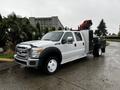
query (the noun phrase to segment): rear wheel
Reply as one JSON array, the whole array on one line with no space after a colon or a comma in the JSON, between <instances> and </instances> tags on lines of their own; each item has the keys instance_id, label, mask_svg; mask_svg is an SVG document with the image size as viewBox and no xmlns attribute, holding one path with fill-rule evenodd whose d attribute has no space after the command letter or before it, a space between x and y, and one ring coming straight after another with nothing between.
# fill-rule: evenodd
<instances>
[{"instance_id":1,"label":"rear wheel","mask_svg":"<svg viewBox=\"0 0 120 90\"><path fill-rule=\"evenodd\" d=\"M98 57L102 55L102 50L100 49L94 49L93 52L94 57Z\"/></svg>"},{"instance_id":2,"label":"rear wheel","mask_svg":"<svg viewBox=\"0 0 120 90\"><path fill-rule=\"evenodd\" d=\"M105 47L101 49L103 54L104 53L105 53Z\"/></svg>"},{"instance_id":3,"label":"rear wheel","mask_svg":"<svg viewBox=\"0 0 120 90\"><path fill-rule=\"evenodd\" d=\"M102 54L102 49L98 49L100 50L97 52L99 52L99 56L103 55Z\"/></svg>"}]
</instances>

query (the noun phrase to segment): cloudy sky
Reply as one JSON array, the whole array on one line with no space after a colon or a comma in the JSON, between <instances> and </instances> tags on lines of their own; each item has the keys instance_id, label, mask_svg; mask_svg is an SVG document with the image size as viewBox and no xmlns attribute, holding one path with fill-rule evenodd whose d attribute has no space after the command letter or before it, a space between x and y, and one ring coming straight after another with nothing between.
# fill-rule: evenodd
<instances>
[{"instance_id":1,"label":"cloudy sky","mask_svg":"<svg viewBox=\"0 0 120 90\"><path fill-rule=\"evenodd\" d=\"M86 19L91 19L93 22L92 29L96 29L96 28L101 20L102 19L104 19L105 22L107 27L108 32L113 33L118 33L119 29L120 19L120 0L1 0L0 3L0 12L4 17L12 12L14 12L18 15L29 17L37 17L54 16L58 16L64 26L72 27L73 28L77 28L80 23Z\"/></svg>"}]
</instances>

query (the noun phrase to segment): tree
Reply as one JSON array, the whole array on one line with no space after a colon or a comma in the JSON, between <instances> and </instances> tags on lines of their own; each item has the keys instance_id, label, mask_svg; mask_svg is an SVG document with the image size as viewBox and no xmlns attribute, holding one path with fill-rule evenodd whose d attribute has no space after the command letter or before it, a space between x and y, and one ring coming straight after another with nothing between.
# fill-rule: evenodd
<instances>
[{"instance_id":1,"label":"tree","mask_svg":"<svg viewBox=\"0 0 120 90\"><path fill-rule=\"evenodd\" d=\"M112 33L112 36L118 36L114 33Z\"/></svg>"},{"instance_id":2,"label":"tree","mask_svg":"<svg viewBox=\"0 0 120 90\"><path fill-rule=\"evenodd\" d=\"M34 39L33 32L37 33L36 32L36 29L31 25L28 19L29 18L24 17L24 18L18 16L14 13L10 14L9 14L7 18L7 28L8 26L7 35L7 42L11 43L10 44L9 46L8 44L8 48L14 49L16 44L20 43L21 42L30 40Z\"/></svg>"},{"instance_id":3,"label":"tree","mask_svg":"<svg viewBox=\"0 0 120 90\"><path fill-rule=\"evenodd\" d=\"M21 23L22 18L17 17L15 13L12 13L8 15L7 20L7 28L8 26L7 35L7 45L6 43L7 48L9 48L13 49L16 44L22 41L24 40L22 39L24 39L28 36L23 32L21 31L24 29L20 28L23 26L23 23Z\"/></svg>"},{"instance_id":4,"label":"tree","mask_svg":"<svg viewBox=\"0 0 120 90\"><path fill-rule=\"evenodd\" d=\"M120 38L120 32L119 30L118 35Z\"/></svg>"},{"instance_id":5,"label":"tree","mask_svg":"<svg viewBox=\"0 0 120 90\"><path fill-rule=\"evenodd\" d=\"M71 27L70 30L73 30Z\"/></svg>"},{"instance_id":6,"label":"tree","mask_svg":"<svg viewBox=\"0 0 120 90\"><path fill-rule=\"evenodd\" d=\"M98 36L106 36L107 34L106 25L103 19L102 19L98 27L97 26L97 30L95 30L95 34Z\"/></svg>"},{"instance_id":7,"label":"tree","mask_svg":"<svg viewBox=\"0 0 120 90\"><path fill-rule=\"evenodd\" d=\"M58 30L62 30L62 27L59 27Z\"/></svg>"},{"instance_id":8,"label":"tree","mask_svg":"<svg viewBox=\"0 0 120 90\"><path fill-rule=\"evenodd\" d=\"M2 17L0 13L0 21L2 21Z\"/></svg>"},{"instance_id":9,"label":"tree","mask_svg":"<svg viewBox=\"0 0 120 90\"><path fill-rule=\"evenodd\" d=\"M66 30L70 30L69 29L66 25L64 29Z\"/></svg>"},{"instance_id":10,"label":"tree","mask_svg":"<svg viewBox=\"0 0 120 90\"><path fill-rule=\"evenodd\" d=\"M37 38L41 38L42 36L42 34L39 23L37 23L36 26L38 34L37 33Z\"/></svg>"},{"instance_id":11,"label":"tree","mask_svg":"<svg viewBox=\"0 0 120 90\"><path fill-rule=\"evenodd\" d=\"M95 30L95 34L98 36L101 36L101 31L99 30Z\"/></svg>"},{"instance_id":12,"label":"tree","mask_svg":"<svg viewBox=\"0 0 120 90\"><path fill-rule=\"evenodd\" d=\"M111 36L111 33L109 33L109 36Z\"/></svg>"},{"instance_id":13,"label":"tree","mask_svg":"<svg viewBox=\"0 0 120 90\"><path fill-rule=\"evenodd\" d=\"M1 15L0 13L0 47L4 47L5 46L6 38L6 30L7 28L4 20Z\"/></svg>"},{"instance_id":14,"label":"tree","mask_svg":"<svg viewBox=\"0 0 120 90\"><path fill-rule=\"evenodd\" d=\"M44 32L44 34L48 33L49 31L48 27L45 27Z\"/></svg>"},{"instance_id":15,"label":"tree","mask_svg":"<svg viewBox=\"0 0 120 90\"><path fill-rule=\"evenodd\" d=\"M3 49L10 51L8 50L13 50L15 49L15 45L21 42L35 39L39 39L35 37L37 36L36 35L38 32L39 31L39 35L40 33L40 29L38 26L39 30L37 30L37 29L33 27L30 23L28 18L19 16L18 15L17 16L14 12L10 14L6 17L2 17L0 13L0 47L4 47L2 46L6 47Z\"/></svg>"},{"instance_id":16,"label":"tree","mask_svg":"<svg viewBox=\"0 0 120 90\"><path fill-rule=\"evenodd\" d=\"M55 31L57 29L55 27L51 27L50 30L51 31Z\"/></svg>"}]
</instances>

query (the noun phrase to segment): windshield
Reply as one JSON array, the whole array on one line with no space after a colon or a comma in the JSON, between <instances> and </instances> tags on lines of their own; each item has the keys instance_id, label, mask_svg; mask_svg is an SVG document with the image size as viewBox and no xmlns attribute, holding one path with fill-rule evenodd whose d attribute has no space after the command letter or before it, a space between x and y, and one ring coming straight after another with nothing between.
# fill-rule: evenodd
<instances>
[{"instance_id":1,"label":"windshield","mask_svg":"<svg viewBox=\"0 0 120 90\"><path fill-rule=\"evenodd\" d=\"M50 41L48 40L53 41L59 41L63 34L63 32L51 32L46 34L45 34L42 39L43 40L47 40Z\"/></svg>"}]
</instances>

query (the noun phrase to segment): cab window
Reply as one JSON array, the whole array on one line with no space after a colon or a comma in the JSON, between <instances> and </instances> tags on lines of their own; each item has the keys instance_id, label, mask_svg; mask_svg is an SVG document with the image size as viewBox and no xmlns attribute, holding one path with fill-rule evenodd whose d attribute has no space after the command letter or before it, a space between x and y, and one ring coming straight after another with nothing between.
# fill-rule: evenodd
<instances>
[{"instance_id":1,"label":"cab window","mask_svg":"<svg viewBox=\"0 0 120 90\"><path fill-rule=\"evenodd\" d=\"M68 37L72 37L74 42L74 38L72 33L70 32L66 32L63 37L62 41L63 43L67 43L67 39Z\"/></svg>"},{"instance_id":2,"label":"cab window","mask_svg":"<svg viewBox=\"0 0 120 90\"><path fill-rule=\"evenodd\" d=\"M82 41L82 38L80 33L78 32L74 32L75 36L77 41Z\"/></svg>"}]
</instances>

